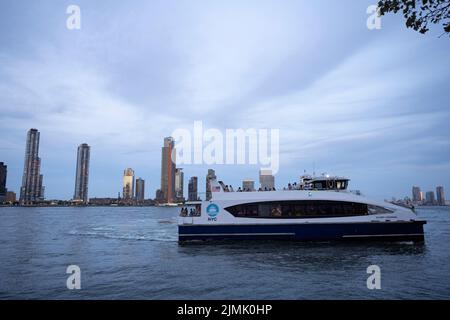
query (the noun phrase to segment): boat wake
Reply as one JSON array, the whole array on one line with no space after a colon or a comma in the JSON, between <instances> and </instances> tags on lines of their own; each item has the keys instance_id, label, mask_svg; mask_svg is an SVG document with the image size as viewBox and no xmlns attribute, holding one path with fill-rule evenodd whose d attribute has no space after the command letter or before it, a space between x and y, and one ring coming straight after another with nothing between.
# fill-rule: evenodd
<instances>
[{"instance_id":1,"label":"boat wake","mask_svg":"<svg viewBox=\"0 0 450 320\"><path fill-rule=\"evenodd\" d=\"M176 233L176 229L173 230L168 228L157 228L149 230L129 230L127 227L127 230L123 230L109 226L104 227L95 227L83 229L76 229L72 230L68 233L70 236L87 237L101 239L112 239L134 241L146 241L169 242L177 242L178 238ZM169 225L173 223L169 221L167 222L161 222L165 225Z\"/></svg>"}]
</instances>

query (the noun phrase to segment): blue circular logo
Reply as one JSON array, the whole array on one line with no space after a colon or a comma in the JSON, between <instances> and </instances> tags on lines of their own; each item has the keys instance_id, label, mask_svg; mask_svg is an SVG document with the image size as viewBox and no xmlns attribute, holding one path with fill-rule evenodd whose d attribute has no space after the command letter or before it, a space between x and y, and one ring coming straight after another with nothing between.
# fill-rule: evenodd
<instances>
[{"instance_id":1,"label":"blue circular logo","mask_svg":"<svg viewBox=\"0 0 450 320\"><path fill-rule=\"evenodd\" d=\"M208 215L213 218L217 216L219 212L219 207L215 204L213 203L209 205L206 210Z\"/></svg>"}]
</instances>

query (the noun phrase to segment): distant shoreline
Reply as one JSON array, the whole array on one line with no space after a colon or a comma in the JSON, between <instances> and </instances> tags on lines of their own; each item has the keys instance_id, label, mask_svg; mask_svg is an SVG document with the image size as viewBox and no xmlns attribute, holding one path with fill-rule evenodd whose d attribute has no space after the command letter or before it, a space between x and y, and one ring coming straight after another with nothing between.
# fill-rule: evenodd
<instances>
[{"instance_id":1,"label":"distant shoreline","mask_svg":"<svg viewBox=\"0 0 450 320\"><path fill-rule=\"evenodd\" d=\"M0 205L0 208L7 207L27 208L46 207L57 207L66 208L64 207L71 208L79 208L98 207L154 207L157 205L84 205L86 206L78 205L28 205L24 206L18 205Z\"/></svg>"},{"instance_id":2,"label":"distant shoreline","mask_svg":"<svg viewBox=\"0 0 450 320\"><path fill-rule=\"evenodd\" d=\"M77 208L100 207L122 207L120 208L127 207L159 207L163 208L167 206L160 206L156 204L152 204L132 205L123 204L117 205L118 204L92 205L72 205L44 204L28 205L24 206L16 204L11 204L7 205L3 204L0 204L0 208L7 207L33 208L40 207L46 208L57 207L66 208L64 207L71 208ZM426 209L443 208L450 207L450 205L432 206L428 206L422 205L414 207L417 209L420 208ZM189 206L189 204L180 204L177 206L171 206L175 208L182 206Z\"/></svg>"},{"instance_id":3,"label":"distant shoreline","mask_svg":"<svg viewBox=\"0 0 450 320\"><path fill-rule=\"evenodd\" d=\"M433 206L418 206L415 208L422 208L426 209L435 208L450 207L450 205L446 205L448 204L444 205L441 205L437 206L439 205Z\"/></svg>"}]
</instances>

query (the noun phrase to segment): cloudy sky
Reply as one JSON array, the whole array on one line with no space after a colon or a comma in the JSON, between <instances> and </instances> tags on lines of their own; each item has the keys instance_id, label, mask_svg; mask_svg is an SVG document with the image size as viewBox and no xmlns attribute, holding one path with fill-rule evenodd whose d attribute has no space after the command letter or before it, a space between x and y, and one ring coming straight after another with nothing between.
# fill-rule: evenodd
<instances>
[{"instance_id":1,"label":"cloudy sky","mask_svg":"<svg viewBox=\"0 0 450 320\"><path fill-rule=\"evenodd\" d=\"M275 179L279 187L297 179L304 170L350 176L352 188L377 198L403 197L410 194L411 185L420 185L425 192L443 184L450 193L450 40L436 27L424 36L406 29L401 16L383 17L381 30L369 30L366 25L368 6L376 2L363 0L327 1L196 0L126 1L98 0L46 1L2 0L0 4L0 160L8 165L7 188L19 192L23 167L26 131L33 127L41 131L40 153L47 198L70 199L73 195L77 145L85 142L91 145L90 197L116 196L121 189L121 177L124 169L131 166L146 182L146 197L153 197L160 180L160 149L164 137L179 128L192 129L194 121L201 120L206 128L228 129L243 128L275 128L280 130L280 169ZM237 186L242 178L257 178L258 166L213 166L222 180ZM67 7L72 3L81 8L81 30L66 29ZM184 166L186 185L189 175L199 175L201 190L208 165Z\"/></svg>"}]
</instances>

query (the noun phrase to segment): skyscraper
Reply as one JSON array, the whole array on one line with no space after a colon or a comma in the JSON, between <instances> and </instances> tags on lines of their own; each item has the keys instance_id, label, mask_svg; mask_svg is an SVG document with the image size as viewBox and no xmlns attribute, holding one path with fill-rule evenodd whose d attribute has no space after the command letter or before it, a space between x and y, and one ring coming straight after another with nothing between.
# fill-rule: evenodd
<instances>
[{"instance_id":1,"label":"skyscraper","mask_svg":"<svg viewBox=\"0 0 450 320\"><path fill-rule=\"evenodd\" d=\"M255 184L254 180L248 179L242 181L242 187L243 191L254 191L255 189Z\"/></svg>"},{"instance_id":2,"label":"skyscraper","mask_svg":"<svg viewBox=\"0 0 450 320\"><path fill-rule=\"evenodd\" d=\"M89 173L90 151L90 147L85 143L78 146L77 157L76 171L75 188L74 195L73 199L76 200L83 201L83 203L88 203L88 189Z\"/></svg>"},{"instance_id":3,"label":"skyscraper","mask_svg":"<svg viewBox=\"0 0 450 320\"><path fill-rule=\"evenodd\" d=\"M22 184L20 191L20 204L30 204L36 201L44 199L43 177L40 173L41 160L38 155L39 151L40 132L36 129L30 129L27 134L26 146Z\"/></svg>"},{"instance_id":4,"label":"skyscraper","mask_svg":"<svg viewBox=\"0 0 450 320\"><path fill-rule=\"evenodd\" d=\"M145 180L139 178L137 179L136 180L136 200L139 202L143 202L145 199Z\"/></svg>"},{"instance_id":5,"label":"skyscraper","mask_svg":"<svg viewBox=\"0 0 450 320\"><path fill-rule=\"evenodd\" d=\"M133 169L129 168L128 169L124 170L123 183L123 199L126 200L130 200L134 198L134 191L135 175Z\"/></svg>"},{"instance_id":6,"label":"skyscraper","mask_svg":"<svg viewBox=\"0 0 450 320\"><path fill-rule=\"evenodd\" d=\"M423 200L423 195L420 189L420 187L414 186L412 188L412 200L415 202L422 202Z\"/></svg>"},{"instance_id":7,"label":"skyscraper","mask_svg":"<svg viewBox=\"0 0 450 320\"><path fill-rule=\"evenodd\" d=\"M433 191L429 191L427 192L426 193L426 204L429 205L434 205L436 204L435 199L435 195Z\"/></svg>"},{"instance_id":8,"label":"skyscraper","mask_svg":"<svg viewBox=\"0 0 450 320\"><path fill-rule=\"evenodd\" d=\"M198 177L194 176L190 178L188 186L188 201L197 201L198 199Z\"/></svg>"},{"instance_id":9,"label":"skyscraper","mask_svg":"<svg viewBox=\"0 0 450 320\"><path fill-rule=\"evenodd\" d=\"M275 179L273 175L271 170L260 170L259 173L259 178L260 188L263 190L270 190L274 189L275 185Z\"/></svg>"},{"instance_id":10,"label":"skyscraper","mask_svg":"<svg viewBox=\"0 0 450 320\"><path fill-rule=\"evenodd\" d=\"M184 173L182 168L176 168L175 177L175 196L178 202L184 200Z\"/></svg>"},{"instance_id":11,"label":"skyscraper","mask_svg":"<svg viewBox=\"0 0 450 320\"><path fill-rule=\"evenodd\" d=\"M174 141L173 137L166 137L164 140L164 146L162 147L161 168L161 177L160 200L166 203L172 203L174 199L175 195L175 179L176 165Z\"/></svg>"},{"instance_id":12,"label":"skyscraper","mask_svg":"<svg viewBox=\"0 0 450 320\"><path fill-rule=\"evenodd\" d=\"M7 166L2 162L0 162L0 202L2 202L6 200L7 191L6 187L7 171Z\"/></svg>"},{"instance_id":13,"label":"skyscraper","mask_svg":"<svg viewBox=\"0 0 450 320\"><path fill-rule=\"evenodd\" d=\"M437 204L441 206L445 206L445 200L444 187L440 186L439 185L436 189L437 200Z\"/></svg>"},{"instance_id":14,"label":"skyscraper","mask_svg":"<svg viewBox=\"0 0 450 320\"><path fill-rule=\"evenodd\" d=\"M212 169L208 169L208 172L206 178L206 200L208 201L212 198L211 187L210 181L212 180L216 180L217 178L214 170Z\"/></svg>"}]
</instances>

